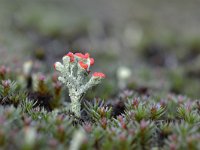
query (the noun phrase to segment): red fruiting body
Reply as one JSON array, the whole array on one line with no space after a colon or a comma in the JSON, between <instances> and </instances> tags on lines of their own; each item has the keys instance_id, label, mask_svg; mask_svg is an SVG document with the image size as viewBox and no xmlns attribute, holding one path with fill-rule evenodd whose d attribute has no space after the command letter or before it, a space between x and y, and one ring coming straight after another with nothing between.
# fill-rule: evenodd
<instances>
[{"instance_id":1,"label":"red fruiting body","mask_svg":"<svg viewBox=\"0 0 200 150\"><path fill-rule=\"evenodd\" d=\"M74 54L71 52L70 52L65 56L69 56L70 58L70 62L74 62Z\"/></svg>"},{"instance_id":2,"label":"red fruiting body","mask_svg":"<svg viewBox=\"0 0 200 150\"><path fill-rule=\"evenodd\" d=\"M79 65L84 69L86 69L84 70L88 69L88 65L84 63L81 61L79 61Z\"/></svg>"},{"instance_id":3,"label":"red fruiting body","mask_svg":"<svg viewBox=\"0 0 200 150\"><path fill-rule=\"evenodd\" d=\"M86 59L86 56L81 53L75 53L75 55L83 59Z\"/></svg>"},{"instance_id":4,"label":"red fruiting body","mask_svg":"<svg viewBox=\"0 0 200 150\"><path fill-rule=\"evenodd\" d=\"M83 59L87 59L91 56L90 55L89 53L85 53L85 55L81 53L75 53L75 55Z\"/></svg>"},{"instance_id":5,"label":"red fruiting body","mask_svg":"<svg viewBox=\"0 0 200 150\"><path fill-rule=\"evenodd\" d=\"M90 64L91 66L94 65L94 59L92 58L90 58Z\"/></svg>"},{"instance_id":6,"label":"red fruiting body","mask_svg":"<svg viewBox=\"0 0 200 150\"><path fill-rule=\"evenodd\" d=\"M73 57L74 54L72 52L68 52L67 56L72 57Z\"/></svg>"},{"instance_id":7,"label":"red fruiting body","mask_svg":"<svg viewBox=\"0 0 200 150\"><path fill-rule=\"evenodd\" d=\"M104 74L100 72L96 72L92 74L94 75L92 76L96 77L105 78L106 77L105 74Z\"/></svg>"},{"instance_id":8,"label":"red fruiting body","mask_svg":"<svg viewBox=\"0 0 200 150\"><path fill-rule=\"evenodd\" d=\"M84 55L86 59L90 57L90 54L89 53L85 53L85 55Z\"/></svg>"},{"instance_id":9,"label":"red fruiting body","mask_svg":"<svg viewBox=\"0 0 200 150\"><path fill-rule=\"evenodd\" d=\"M85 71L86 69L89 75L90 72L89 67L90 64L91 66L94 65L94 58L90 58L90 54L88 53L83 54L81 53L77 53L73 54L72 52L69 52L66 56L70 57L70 62L74 62L75 58L74 58L75 56L79 58L80 62L79 60L78 62L81 68L85 69ZM96 72L92 75L95 77L104 78L106 77L106 75L100 72ZM89 65L85 62L85 60L89 61ZM55 62L54 67L56 70L56 64Z\"/></svg>"}]
</instances>

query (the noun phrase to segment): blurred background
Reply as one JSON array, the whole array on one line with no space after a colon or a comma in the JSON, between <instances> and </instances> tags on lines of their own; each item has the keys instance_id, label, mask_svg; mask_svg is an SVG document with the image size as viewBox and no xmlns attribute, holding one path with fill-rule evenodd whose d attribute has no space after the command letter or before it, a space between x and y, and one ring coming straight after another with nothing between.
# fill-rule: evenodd
<instances>
[{"instance_id":1,"label":"blurred background","mask_svg":"<svg viewBox=\"0 0 200 150\"><path fill-rule=\"evenodd\" d=\"M99 96L105 99L117 95L118 91L126 89L132 89L142 93L149 93L153 92L183 94L195 98L200 97L200 8L200 1L196 0L170 0L166 1L156 0L56 0L36 0L32 1L22 0L0 0L0 64L9 66L19 72L22 69L25 62L32 60L35 68L35 72L49 73L53 72L53 64L69 51L76 52L89 52L96 61L92 71L101 71L106 73L107 77L103 84L92 91L92 96Z\"/></svg>"}]
</instances>

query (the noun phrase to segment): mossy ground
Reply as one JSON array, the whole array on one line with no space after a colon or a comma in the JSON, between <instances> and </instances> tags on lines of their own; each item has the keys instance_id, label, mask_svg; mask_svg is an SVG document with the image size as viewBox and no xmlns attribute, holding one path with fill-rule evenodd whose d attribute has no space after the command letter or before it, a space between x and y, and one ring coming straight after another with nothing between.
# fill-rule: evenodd
<instances>
[{"instance_id":1,"label":"mossy ground","mask_svg":"<svg viewBox=\"0 0 200 150\"><path fill-rule=\"evenodd\" d=\"M199 2L182 0L180 4L178 0L172 2L153 0L148 1L138 0L95 1L91 0L75 1L54 0L44 1L13 1L1 0L0 11L0 66L4 65L9 68L4 76L0 76L0 149L63 149L71 147L78 135L84 137L80 141L81 149L184 149L199 149L200 137L199 113L200 109L199 99L200 95L200 63ZM82 104L82 118L76 118L69 111L69 97L66 89L57 82L53 69L53 63L61 58L67 51L78 52L89 52L95 59L95 65L92 71L100 70L106 73L107 77L101 85L90 90L87 94ZM23 64L30 60L34 63L30 74L24 74ZM120 68L126 67L132 74L125 79L119 73ZM41 74L45 76L44 80L40 78ZM31 79L32 75L37 78Z\"/></svg>"}]
</instances>

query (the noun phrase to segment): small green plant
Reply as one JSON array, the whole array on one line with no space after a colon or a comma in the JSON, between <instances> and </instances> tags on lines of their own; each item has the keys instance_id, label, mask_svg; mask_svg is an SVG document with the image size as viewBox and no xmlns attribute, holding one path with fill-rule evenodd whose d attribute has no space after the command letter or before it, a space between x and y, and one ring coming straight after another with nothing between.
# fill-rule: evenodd
<instances>
[{"instance_id":1,"label":"small green plant","mask_svg":"<svg viewBox=\"0 0 200 150\"><path fill-rule=\"evenodd\" d=\"M105 78L104 74L100 72L95 72L89 80L90 66L94 65L94 59L89 57L91 56L87 52L86 54L78 53L72 54L74 53L69 52L68 54L63 57L63 64L59 62L56 62L54 66L56 70L60 72L60 76L58 78L59 81L63 83L67 87L69 91L69 95L71 99L71 112L75 114L78 117L82 116L81 115L81 103L80 103L85 94L87 90L96 85L100 83L103 78Z\"/></svg>"},{"instance_id":2,"label":"small green plant","mask_svg":"<svg viewBox=\"0 0 200 150\"><path fill-rule=\"evenodd\" d=\"M109 119L111 118L112 107L109 107L105 106L105 105L104 101L100 101L97 99L95 99L93 104L90 103L86 101L85 104L86 111L87 111L89 116L90 116L92 120L96 121L100 121L99 120L104 118Z\"/></svg>"},{"instance_id":3,"label":"small green plant","mask_svg":"<svg viewBox=\"0 0 200 150\"><path fill-rule=\"evenodd\" d=\"M200 121L200 117L197 111L196 109L195 111L194 107L193 109L194 105L193 103L189 101L190 102L187 102L184 106L183 104L179 107L177 109L178 114L179 118L184 119L186 122L191 124L196 123Z\"/></svg>"}]
</instances>

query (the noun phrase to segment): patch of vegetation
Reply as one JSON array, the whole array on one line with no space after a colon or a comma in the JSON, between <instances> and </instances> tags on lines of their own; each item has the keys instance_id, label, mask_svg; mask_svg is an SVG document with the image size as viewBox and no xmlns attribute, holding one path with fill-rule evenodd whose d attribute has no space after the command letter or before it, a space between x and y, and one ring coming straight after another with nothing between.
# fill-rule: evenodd
<instances>
[{"instance_id":1,"label":"patch of vegetation","mask_svg":"<svg viewBox=\"0 0 200 150\"><path fill-rule=\"evenodd\" d=\"M133 91L124 90L114 97L106 100L97 99L83 102L82 107L81 118L77 118L74 114L70 112L70 105L65 97L63 88L57 79L57 75L36 75L30 83L27 73L19 81L19 76L15 72L9 71L8 67L2 66L0 69L0 149L74 149L125 149L186 149L200 149L200 105L199 101L191 99L185 96L169 94L156 93L152 94Z\"/></svg>"}]
</instances>

